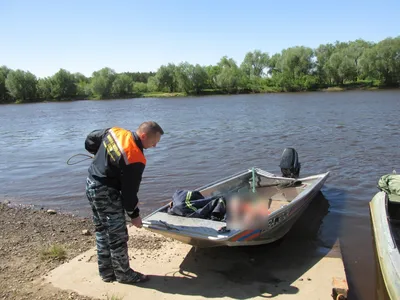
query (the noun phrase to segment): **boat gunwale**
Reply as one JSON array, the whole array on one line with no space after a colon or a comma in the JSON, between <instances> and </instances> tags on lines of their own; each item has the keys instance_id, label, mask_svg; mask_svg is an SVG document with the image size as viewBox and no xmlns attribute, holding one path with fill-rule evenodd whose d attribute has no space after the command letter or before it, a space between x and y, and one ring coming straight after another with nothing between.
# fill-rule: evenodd
<instances>
[{"instance_id":1,"label":"boat gunwale","mask_svg":"<svg viewBox=\"0 0 400 300\"><path fill-rule=\"evenodd\" d=\"M296 179L280 176L274 174L263 170L259 168L254 168L256 172L260 172L261 175L268 178L281 180L294 181L300 181L316 179L320 178L326 180L330 172L327 172ZM239 172L229 176L223 177L222 179L211 182L194 189L195 190L202 191L224 183L238 178L252 172L251 168L246 170ZM169 205L169 202L145 216L142 220L143 221L155 214L166 209ZM294 199L289 202L288 205L295 201L299 195L297 195ZM317 183L313 186L315 186L319 183ZM271 213L272 214L275 212Z\"/></svg>"}]
</instances>

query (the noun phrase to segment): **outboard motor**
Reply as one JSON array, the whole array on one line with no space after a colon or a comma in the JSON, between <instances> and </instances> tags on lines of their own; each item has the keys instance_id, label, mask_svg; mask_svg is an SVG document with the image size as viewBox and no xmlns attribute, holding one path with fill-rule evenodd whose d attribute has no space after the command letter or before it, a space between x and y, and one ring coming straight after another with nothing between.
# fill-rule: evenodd
<instances>
[{"instance_id":1,"label":"outboard motor","mask_svg":"<svg viewBox=\"0 0 400 300\"><path fill-rule=\"evenodd\" d=\"M281 157L280 166L283 178L284 177L293 178L297 178L299 177L301 165L298 159L298 155L297 151L293 148L285 148L283 152Z\"/></svg>"}]
</instances>

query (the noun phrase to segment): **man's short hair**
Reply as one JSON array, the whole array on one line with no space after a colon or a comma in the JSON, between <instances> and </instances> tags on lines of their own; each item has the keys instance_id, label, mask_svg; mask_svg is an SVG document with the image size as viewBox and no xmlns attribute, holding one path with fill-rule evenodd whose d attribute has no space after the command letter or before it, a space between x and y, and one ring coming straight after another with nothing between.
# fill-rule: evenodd
<instances>
[{"instance_id":1,"label":"man's short hair","mask_svg":"<svg viewBox=\"0 0 400 300\"><path fill-rule=\"evenodd\" d=\"M164 132L160 125L153 121L146 121L139 125L138 131L151 135L156 134L158 131L162 136L164 133Z\"/></svg>"}]
</instances>

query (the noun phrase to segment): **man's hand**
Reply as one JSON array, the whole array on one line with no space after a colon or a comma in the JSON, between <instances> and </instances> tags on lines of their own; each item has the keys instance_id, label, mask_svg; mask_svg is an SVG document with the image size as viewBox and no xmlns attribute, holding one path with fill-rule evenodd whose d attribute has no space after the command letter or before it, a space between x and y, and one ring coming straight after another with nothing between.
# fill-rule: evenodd
<instances>
[{"instance_id":1,"label":"man's hand","mask_svg":"<svg viewBox=\"0 0 400 300\"><path fill-rule=\"evenodd\" d=\"M140 216L139 217L132 219L131 220L132 225L133 225L138 228L142 228L142 220Z\"/></svg>"}]
</instances>

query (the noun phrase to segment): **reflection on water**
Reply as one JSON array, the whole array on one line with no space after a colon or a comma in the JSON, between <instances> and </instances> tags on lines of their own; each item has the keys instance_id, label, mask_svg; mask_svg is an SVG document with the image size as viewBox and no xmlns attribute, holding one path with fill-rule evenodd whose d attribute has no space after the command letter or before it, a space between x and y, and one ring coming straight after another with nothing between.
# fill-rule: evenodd
<instances>
[{"instance_id":1,"label":"reflection on water","mask_svg":"<svg viewBox=\"0 0 400 300\"><path fill-rule=\"evenodd\" d=\"M170 200L176 189L195 188L254 166L273 172L279 172L279 161L284 147L294 147L298 152L302 167L301 174L305 176L330 171L330 176L321 191L329 203L329 212L323 220L318 236L322 244L331 245L339 236L354 299L375 299L375 270L370 262L374 260L369 219L368 203L377 190L376 184L379 177L395 169L399 170L398 131L398 116L400 112L399 92L395 91L371 92L317 93L225 96L196 98L115 100L109 101L88 101L0 106L1 155L0 166L0 200L7 199L20 203L48 206L83 215L89 214L90 210L84 193L85 179L89 162L67 167L66 160L76 153L84 153L84 139L92 129L116 126L134 129L143 121L150 119L158 121L166 132L158 146L145 152L148 162L139 194L142 212L147 213Z\"/></svg>"}]
</instances>

